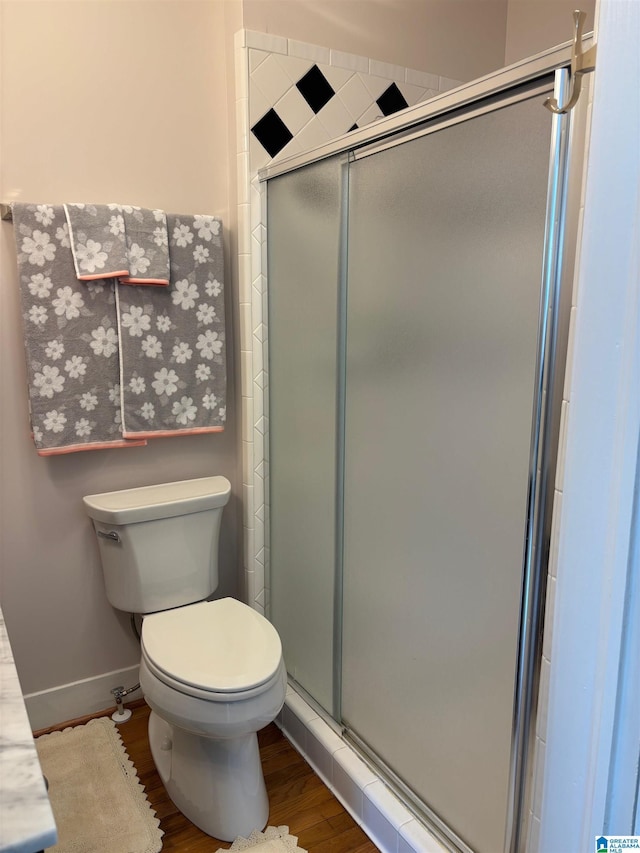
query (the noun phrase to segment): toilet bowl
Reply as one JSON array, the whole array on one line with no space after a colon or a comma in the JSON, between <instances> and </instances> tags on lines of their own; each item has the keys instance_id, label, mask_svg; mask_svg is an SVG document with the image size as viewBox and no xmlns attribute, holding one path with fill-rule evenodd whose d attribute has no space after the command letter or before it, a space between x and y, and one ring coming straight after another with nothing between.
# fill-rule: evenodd
<instances>
[{"instance_id":1,"label":"toilet bowl","mask_svg":"<svg viewBox=\"0 0 640 853\"><path fill-rule=\"evenodd\" d=\"M210 835L227 841L265 827L269 809L256 732L274 720L285 702L286 676L278 633L264 617L240 602L230 598L187 606L145 617L143 624L140 681L145 698L152 710L149 725L149 742L156 767L172 801L195 825Z\"/></svg>"},{"instance_id":2,"label":"toilet bowl","mask_svg":"<svg viewBox=\"0 0 640 853\"><path fill-rule=\"evenodd\" d=\"M274 627L260 613L232 598L207 601L218 585L218 542L222 511L230 496L230 482L223 477L215 476L86 496L83 501L95 528L109 602L117 609L142 615L140 685L152 712L149 721L149 741L156 768L171 800L187 818L207 834L226 842L265 828L269 810L256 732L274 720L284 703L287 682L280 639Z\"/></svg>"}]
</instances>

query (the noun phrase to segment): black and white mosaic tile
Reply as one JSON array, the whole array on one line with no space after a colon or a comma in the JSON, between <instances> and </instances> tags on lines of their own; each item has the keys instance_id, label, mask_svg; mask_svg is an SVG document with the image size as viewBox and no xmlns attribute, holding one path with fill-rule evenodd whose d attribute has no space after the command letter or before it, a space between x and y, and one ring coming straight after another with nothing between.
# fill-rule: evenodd
<instances>
[{"instance_id":1,"label":"black and white mosaic tile","mask_svg":"<svg viewBox=\"0 0 640 853\"><path fill-rule=\"evenodd\" d=\"M249 48L249 90L250 163L253 174L274 158L291 156L321 145L332 139L432 97L455 86L460 82L435 75L369 60L308 45L296 55Z\"/></svg>"}]
</instances>

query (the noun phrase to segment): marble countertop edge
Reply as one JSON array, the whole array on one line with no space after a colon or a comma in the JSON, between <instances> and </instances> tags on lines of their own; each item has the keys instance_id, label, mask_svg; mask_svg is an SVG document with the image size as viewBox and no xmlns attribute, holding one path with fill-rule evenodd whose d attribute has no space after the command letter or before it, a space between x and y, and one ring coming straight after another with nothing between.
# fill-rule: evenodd
<instances>
[{"instance_id":1,"label":"marble countertop edge","mask_svg":"<svg viewBox=\"0 0 640 853\"><path fill-rule=\"evenodd\" d=\"M48 796L19 681L3 616L0 609L0 853L35 853L55 844L57 840L57 829Z\"/></svg>"}]
</instances>

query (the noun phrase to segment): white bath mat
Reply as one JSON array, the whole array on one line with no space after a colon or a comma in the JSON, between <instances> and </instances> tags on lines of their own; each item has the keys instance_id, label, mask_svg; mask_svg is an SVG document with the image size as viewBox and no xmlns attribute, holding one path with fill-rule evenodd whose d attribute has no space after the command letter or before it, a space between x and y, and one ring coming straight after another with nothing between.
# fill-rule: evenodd
<instances>
[{"instance_id":1,"label":"white bath mat","mask_svg":"<svg viewBox=\"0 0 640 853\"><path fill-rule=\"evenodd\" d=\"M49 795L58 831L58 843L47 850L61 853L158 853L161 849L163 832L147 799L134 767L125 750L115 724L108 718L98 718L84 725L45 735L35 740L43 772L49 782Z\"/></svg>"},{"instance_id":2,"label":"white bath mat","mask_svg":"<svg viewBox=\"0 0 640 853\"><path fill-rule=\"evenodd\" d=\"M273 827L269 826L262 832L254 830L248 838L238 837L228 849L232 851L239 851L252 850L252 853L308 853L297 845L297 837L290 835L287 826Z\"/></svg>"}]
</instances>

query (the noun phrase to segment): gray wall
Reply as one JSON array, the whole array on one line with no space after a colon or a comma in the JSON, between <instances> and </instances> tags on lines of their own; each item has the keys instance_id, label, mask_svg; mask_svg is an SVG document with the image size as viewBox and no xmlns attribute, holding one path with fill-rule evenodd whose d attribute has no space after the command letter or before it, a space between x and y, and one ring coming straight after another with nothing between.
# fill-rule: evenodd
<instances>
[{"instance_id":1,"label":"gray wall","mask_svg":"<svg viewBox=\"0 0 640 853\"><path fill-rule=\"evenodd\" d=\"M218 214L231 232L235 230L235 199L230 185L229 142L236 132L227 84L233 32L242 22L224 18L231 5L211 2L8 2L0 3L2 50L2 115L0 199L58 203L65 201L126 202L175 211ZM2 605L24 693L38 691L138 663L139 649L131 637L126 617L115 613L106 600L95 541L81 502L83 494L211 474L225 474L235 486L223 519L220 593L237 594L239 513L234 382L230 381L227 429L221 434L157 440L142 448L85 452L49 458L38 457L29 435L26 383L12 224L2 223L0 287L1 405L0 564ZM227 245L227 286L230 378L234 376L234 333L231 245Z\"/></svg>"}]
</instances>

